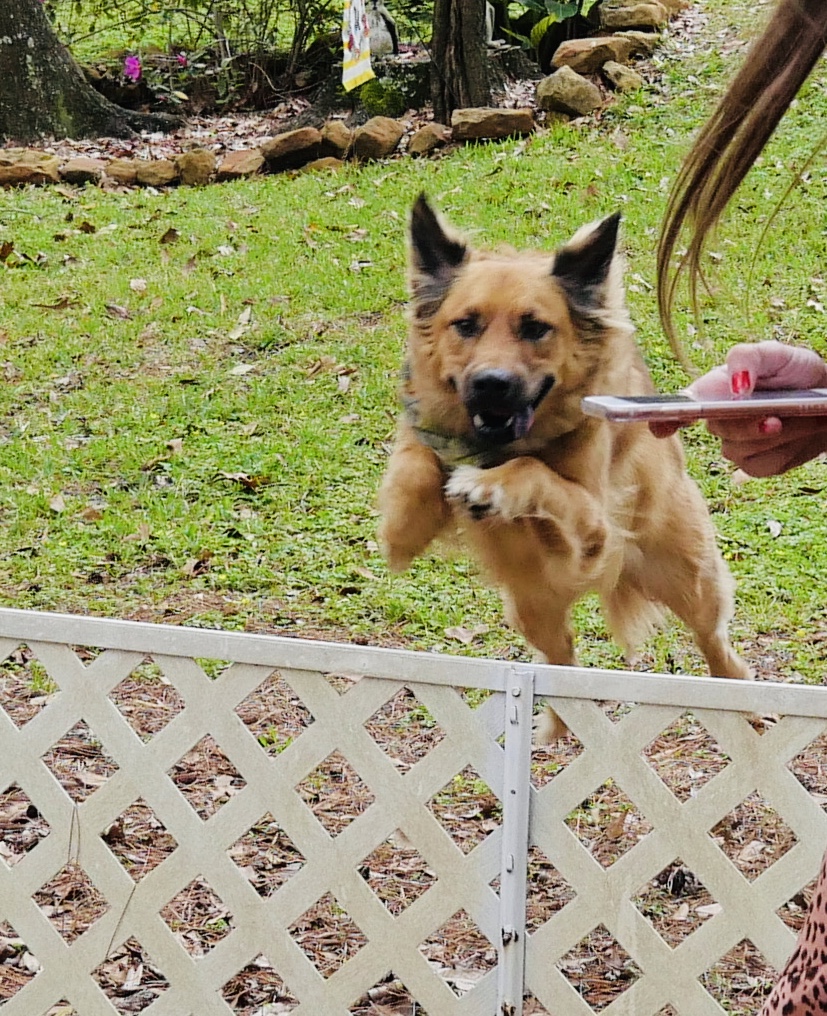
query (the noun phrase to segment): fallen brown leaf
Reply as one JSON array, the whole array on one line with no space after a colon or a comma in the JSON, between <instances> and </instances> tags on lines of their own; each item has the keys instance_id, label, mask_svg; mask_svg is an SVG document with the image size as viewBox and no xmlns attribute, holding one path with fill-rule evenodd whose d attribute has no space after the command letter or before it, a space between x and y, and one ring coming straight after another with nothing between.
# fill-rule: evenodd
<instances>
[{"instance_id":1,"label":"fallen brown leaf","mask_svg":"<svg viewBox=\"0 0 827 1016\"><path fill-rule=\"evenodd\" d=\"M377 580L377 576L371 571L367 568L358 566L353 569L354 573L364 578L371 580Z\"/></svg>"},{"instance_id":2,"label":"fallen brown leaf","mask_svg":"<svg viewBox=\"0 0 827 1016\"><path fill-rule=\"evenodd\" d=\"M444 629L444 633L447 638L452 639L466 645L471 644L476 636L489 632L489 627L484 624L478 624L472 628L468 628L461 626L451 627Z\"/></svg>"},{"instance_id":3,"label":"fallen brown leaf","mask_svg":"<svg viewBox=\"0 0 827 1016\"><path fill-rule=\"evenodd\" d=\"M116 304L108 303L105 305L105 309L108 316L116 319L129 320L133 317L128 308Z\"/></svg>"},{"instance_id":4,"label":"fallen brown leaf","mask_svg":"<svg viewBox=\"0 0 827 1016\"><path fill-rule=\"evenodd\" d=\"M193 578L204 573L210 569L210 562L213 556L212 550L204 549L195 557L188 559L181 571L184 578Z\"/></svg>"},{"instance_id":5,"label":"fallen brown leaf","mask_svg":"<svg viewBox=\"0 0 827 1016\"><path fill-rule=\"evenodd\" d=\"M605 834L608 839L615 840L621 839L624 834L626 821L628 816L628 812L622 812L613 818L605 830Z\"/></svg>"},{"instance_id":6,"label":"fallen brown leaf","mask_svg":"<svg viewBox=\"0 0 827 1016\"><path fill-rule=\"evenodd\" d=\"M136 533L126 536L124 539L129 542L137 542L143 545L147 543L151 538L151 530L149 524L145 522L143 522L138 525Z\"/></svg>"},{"instance_id":7,"label":"fallen brown leaf","mask_svg":"<svg viewBox=\"0 0 827 1016\"><path fill-rule=\"evenodd\" d=\"M270 483L271 479L269 475L261 474L250 475L246 473L240 472L232 473L222 471L218 473L218 477L222 479L237 483L248 490L254 491Z\"/></svg>"},{"instance_id":8,"label":"fallen brown leaf","mask_svg":"<svg viewBox=\"0 0 827 1016\"><path fill-rule=\"evenodd\" d=\"M55 304L32 303L31 306L46 309L60 311L64 310L71 306L77 304L78 300L73 300L67 296L63 296Z\"/></svg>"}]
</instances>

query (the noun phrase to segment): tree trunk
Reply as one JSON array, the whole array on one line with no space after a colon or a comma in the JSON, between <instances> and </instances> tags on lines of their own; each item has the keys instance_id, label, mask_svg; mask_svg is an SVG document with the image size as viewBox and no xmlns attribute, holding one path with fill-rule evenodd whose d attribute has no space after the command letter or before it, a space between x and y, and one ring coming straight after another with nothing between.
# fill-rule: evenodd
<instances>
[{"instance_id":1,"label":"tree trunk","mask_svg":"<svg viewBox=\"0 0 827 1016\"><path fill-rule=\"evenodd\" d=\"M134 129L168 130L176 120L172 118L124 110L108 101L89 84L72 56L57 38L39 0L0 0L0 141L27 143L48 136L56 138L78 138L108 136L123 137L131 135Z\"/></svg>"},{"instance_id":2,"label":"tree trunk","mask_svg":"<svg viewBox=\"0 0 827 1016\"><path fill-rule=\"evenodd\" d=\"M433 17L431 90L435 121L449 125L452 111L457 108L489 106L491 101L485 33L486 0L435 0Z\"/></svg>"}]
</instances>

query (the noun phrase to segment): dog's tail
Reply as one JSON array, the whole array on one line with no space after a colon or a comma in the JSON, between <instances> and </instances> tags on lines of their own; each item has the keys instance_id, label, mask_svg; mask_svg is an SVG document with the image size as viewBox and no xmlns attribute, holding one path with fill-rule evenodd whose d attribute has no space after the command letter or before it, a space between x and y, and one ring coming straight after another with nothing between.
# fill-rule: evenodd
<instances>
[{"instance_id":1,"label":"dog's tail","mask_svg":"<svg viewBox=\"0 0 827 1016\"><path fill-rule=\"evenodd\" d=\"M637 586L621 580L614 588L601 596L606 622L613 636L623 649L626 657L630 664L634 663L636 651L661 625L664 614L663 606L646 596Z\"/></svg>"}]
</instances>

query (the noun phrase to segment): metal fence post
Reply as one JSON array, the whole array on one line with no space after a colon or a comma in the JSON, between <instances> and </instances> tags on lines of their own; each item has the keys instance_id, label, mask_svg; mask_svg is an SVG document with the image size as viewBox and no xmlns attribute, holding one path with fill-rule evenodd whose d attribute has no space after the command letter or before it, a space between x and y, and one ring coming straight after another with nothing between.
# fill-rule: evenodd
<instances>
[{"instance_id":1,"label":"metal fence post","mask_svg":"<svg viewBox=\"0 0 827 1016\"><path fill-rule=\"evenodd\" d=\"M529 828L530 772L534 691L534 670L515 666L510 672L505 691L505 723L502 857L500 883L500 931L498 975L498 1015L503 1016L521 1016L525 974L527 866Z\"/></svg>"}]
</instances>

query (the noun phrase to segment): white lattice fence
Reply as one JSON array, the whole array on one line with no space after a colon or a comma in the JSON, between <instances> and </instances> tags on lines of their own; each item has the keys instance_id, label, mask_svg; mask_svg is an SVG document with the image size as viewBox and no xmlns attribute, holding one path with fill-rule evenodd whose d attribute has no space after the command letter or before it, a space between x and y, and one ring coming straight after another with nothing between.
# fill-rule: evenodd
<instances>
[{"instance_id":1,"label":"white lattice fence","mask_svg":"<svg viewBox=\"0 0 827 1016\"><path fill-rule=\"evenodd\" d=\"M815 874L827 837L821 764L803 752L827 727L827 695L820 689L507 664L267 637L0 610L0 943L0 1003L4 1016L75 1012L80 1016L134 1012L183 1016L225 1013L369 1014L385 1003L416 1014L589 1014L593 1004L607 1014L721 1014L712 973L726 955L729 978L747 939L768 963L780 967L794 940L783 920L804 903L788 905ZM550 695L574 736L547 754L530 752L530 713L535 694ZM780 722L758 734L740 711L781 714ZM762 828L743 844L738 830Z\"/></svg>"},{"instance_id":2,"label":"white lattice fence","mask_svg":"<svg viewBox=\"0 0 827 1016\"><path fill-rule=\"evenodd\" d=\"M818 770L817 794L811 796L787 764L825 731L825 691L768 684L746 687L734 682L625 676L620 686L614 676L587 674L580 677L578 697L553 701L586 750L551 784L539 791L533 804L532 838L577 893L572 902L531 937L528 949L528 984L555 1016L586 1014L591 1011L555 964L584 936L601 924L634 959L643 974L604 1012L654 1015L670 1005L675 1012L693 1016L720 1014L722 1009L702 983L702 975L746 938L774 968L781 968L795 940L777 912L815 875L827 842L827 818L823 810L825 782ZM608 779L625 791L652 829L608 868L595 859L573 833L566 819L584 798ZM686 713L686 705L723 752L727 762L715 776L682 801L661 781L643 750ZM632 897L676 861L707 889L714 902L697 931L687 925L685 937L671 948ZM760 812L787 831L788 849L776 860L771 849L763 865L750 865L769 844L753 839L726 854L719 837L709 834L749 796L761 798ZM638 702L637 707L614 724L592 698L620 696ZM785 714L761 735L735 707L749 705L761 713ZM726 1012L758 1012L763 992L746 992L748 1001L727 999ZM557 679L543 676L537 684L552 689ZM758 867L756 878L745 877L738 862L747 870ZM673 705L655 704L667 698Z\"/></svg>"}]
</instances>

